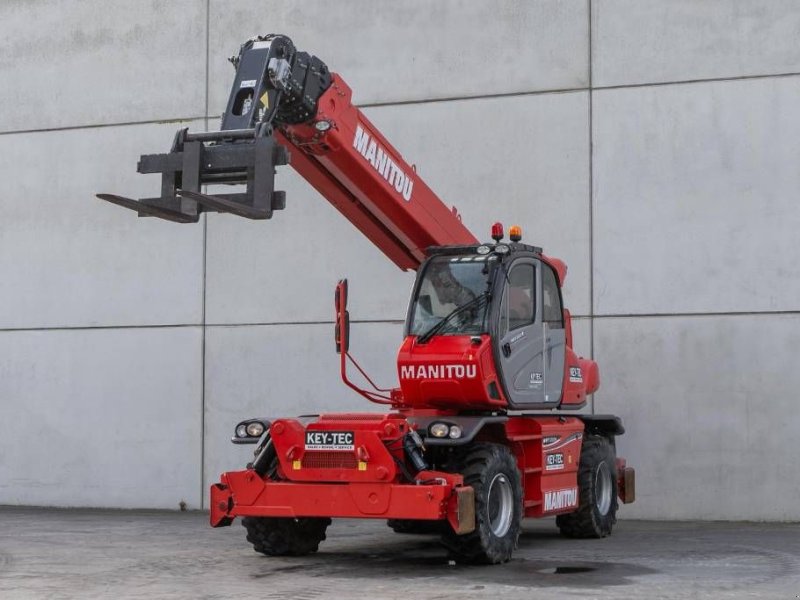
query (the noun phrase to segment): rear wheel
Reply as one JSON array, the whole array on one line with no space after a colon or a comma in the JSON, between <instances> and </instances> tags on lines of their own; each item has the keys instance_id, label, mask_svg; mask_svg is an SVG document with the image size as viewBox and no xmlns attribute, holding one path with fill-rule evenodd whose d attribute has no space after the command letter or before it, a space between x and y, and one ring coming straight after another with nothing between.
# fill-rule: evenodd
<instances>
[{"instance_id":1,"label":"rear wheel","mask_svg":"<svg viewBox=\"0 0 800 600\"><path fill-rule=\"evenodd\" d=\"M508 561L517 545L522 520L522 494L519 471L515 459L509 450L502 445L485 443L476 445L463 456L459 470L464 475L464 483L473 487L475 495L475 511L476 529L470 534L458 535L448 527L442 537L443 544L449 548L459 562L495 564Z\"/></svg>"},{"instance_id":2,"label":"rear wheel","mask_svg":"<svg viewBox=\"0 0 800 600\"><path fill-rule=\"evenodd\" d=\"M575 512L558 516L556 522L563 536L574 538L599 538L609 536L616 521L616 512L618 507L617 490L616 456L614 448L607 438L599 436L587 436L582 447L578 476L579 494L579 507Z\"/></svg>"},{"instance_id":3,"label":"rear wheel","mask_svg":"<svg viewBox=\"0 0 800 600\"><path fill-rule=\"evenodd\" d=\"M265 517L244 517L241 522L247 531L247 540L253 545L254 550L268 556L301 556L316 552L321 541L326 540L326 529L332 523L330 518L305 517L299 518ZM271 443L268 441L262 455L257 458L255 468L268 479L279 480L277 456Z\"/></svg>"}]
</instances>

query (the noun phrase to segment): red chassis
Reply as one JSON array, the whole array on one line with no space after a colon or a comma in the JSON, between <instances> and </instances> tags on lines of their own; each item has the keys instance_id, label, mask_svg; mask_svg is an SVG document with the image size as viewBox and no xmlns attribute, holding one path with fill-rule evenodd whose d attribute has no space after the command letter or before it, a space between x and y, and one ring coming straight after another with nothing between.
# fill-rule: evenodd
<instances>
[{"instance_id":1,"label":"red chassis","mask_svg":"<svg viewBox=\"0 0 800 600\"><path fill-rule=\"evenodd\" d=\"M271 432L278 462L276 479L260 476L252 469L224 473L219 482L211 487L211 526L228 526L236 516L301 517L307 516L431 520L447 520L457 533L467 533L475 527L470 486L464 486L462 475L438 471L422 471L415 476L416 483L403 483L399 465L404 459L401 441L410 422L440 418L444 420L455 415L428 411L409 411L404 413L323 415L305 427L296 419L281 419L272 423ZM577 474L585 423L580 418L544 415L509 417L481 430L476 440L504 444L512 449L522 476L524 515L530 518L574 511L578 504ZM354 431L353 450L305 450L305 431L338 432L343 430ZM619 494L623 502L630 502L632 469L625 467L624 459L617 460ZM548 456L560 456L556 464Z\"/></svg>"}]
</instances>

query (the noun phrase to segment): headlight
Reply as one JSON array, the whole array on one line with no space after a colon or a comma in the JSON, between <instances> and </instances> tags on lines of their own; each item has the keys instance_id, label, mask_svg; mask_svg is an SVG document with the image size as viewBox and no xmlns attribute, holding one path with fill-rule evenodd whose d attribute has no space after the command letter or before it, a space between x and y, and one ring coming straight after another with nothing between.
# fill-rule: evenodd
<instances>
[{"instance_id":1,"label":"headlight","mask_svg":"<svg viewBox=\"0 0 800 600\"><path fill-rule=\"evenodd\" d=\"M450 428L447 424L438 422L430 425L429 430L432 436L438 438L443 438L447 436L449 432Z\"/></svg>"},{"instance_id":2,"label":"headlight","mask_svg":"<svg viewBox=\"0 0 800 600\"><path fill-rule=\"evenodd\" d=\"M250 422L246 427L246 432L248 436L254 437L258 437L262 435L264 431L264 425L260 422Z\"/></svg>"},{"instance_id":3,"label":"headlight","mask_svg":"<svg viewBox=\"0 0 800 600\"><path fill-rule=\"evenodd\" d=\"M250 418L239 422L234 429L234 435L230 440L235 444L257 444L260 439L267 433L271 425L271 420L264 418Z\"/></svg>"},{"instance_id":4,"label":"headlight","mask_svg":"<svg viewBox=\"0 0 800 600\"><path fill-rule=\"evenodd\" d=\"M434 422L428 428L430 436L437 438L444 438L459 439L463 434L462 428L458 425L441 422Z\"/></svg>"}]
</instances>

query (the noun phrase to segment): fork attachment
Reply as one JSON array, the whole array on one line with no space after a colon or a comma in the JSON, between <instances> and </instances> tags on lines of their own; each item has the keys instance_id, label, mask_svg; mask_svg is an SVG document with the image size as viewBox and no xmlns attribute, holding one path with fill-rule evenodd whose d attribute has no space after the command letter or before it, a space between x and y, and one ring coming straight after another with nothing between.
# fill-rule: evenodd
<instances>
[{"instance_id":1,"label":"fork attachment","mask_svg":"<svg viewBox=\"0 0 800 600\"><path fill-rule=\"evenodd\" d=\"M141 155L137 170L144 174L161 173L161 196L137 200L113 194L97 194L98 198L138 212L139 216L153 216L181 223L197 222L202 211L225 212L252 219L270 219L274 211L285 208L285 191L275 191L275 168L289 163L288 150L276 141L273 127L311 120L316 112L318 98L330 86L331 76L326 66L317 58L296 50L290 39L280 35L258 36L243 44L238 55L229 59L237 70L220 131L190 133L187 128L177 131L169 153ZM201 191L205 185L244 185L244 191L211 195Z\"/></svg>"}]
</instances>

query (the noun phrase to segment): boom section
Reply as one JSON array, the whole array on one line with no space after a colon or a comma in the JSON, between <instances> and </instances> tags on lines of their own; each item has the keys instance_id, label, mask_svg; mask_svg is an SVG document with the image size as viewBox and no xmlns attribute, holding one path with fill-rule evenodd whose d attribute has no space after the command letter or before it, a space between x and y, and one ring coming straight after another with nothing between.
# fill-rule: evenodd
<instances>
[{"instance_id":1,"label":"boom section","mask_svg":"<svg viewBox=\"0 0 800 600\"><path fill-rule=\"evenodd\" d=\"M154 216L178 222L197 222L202 211L226 212L252 219L270 219L275 211L285 207L285 193L275 190L275 168L288 163L402 270L416 269L424 260L426 247L478 242L463 224L456 209L446 206L352 100L352 90L340 76L331 72L319 58L297 50L289 38L278 34L249 39L230 60L237 70L219 132L190 133L187 128L177 132L170 153L143 155L138 163L138 172L162 174L161 196L137 200L110 194L97 194L100 198L137 211L140 216ZM236 192L216 192L220 185L240 187Z\"/></svg>"}]
</instances>

